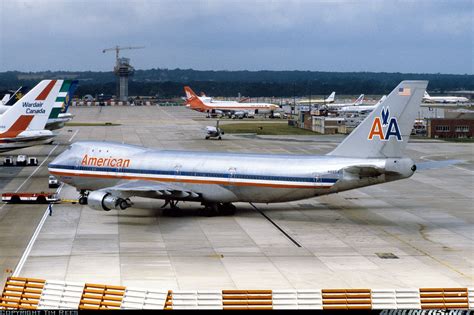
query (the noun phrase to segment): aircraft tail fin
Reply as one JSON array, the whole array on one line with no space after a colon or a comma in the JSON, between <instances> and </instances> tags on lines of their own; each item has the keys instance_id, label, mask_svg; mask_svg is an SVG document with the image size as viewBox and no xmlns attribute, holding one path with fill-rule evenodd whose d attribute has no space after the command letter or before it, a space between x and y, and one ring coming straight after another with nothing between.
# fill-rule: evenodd
<instances>
[{"instance_id":1,"label":"aircraft tail fin","mask_svg":"<svg viewBox=\"0 0 474 315\"><path fill-rule=\"evenodd\" d=\"M189 86L185 86L184 89L186 96L186 103L191 109L200 110L204 110L205 108L205 106L201 99L199 98Z\"/></svg>"},{"instance_id":2,"label":"aircraft tail fin","mask_svg":"<svg viewBox=\"0 0 474 315\"><path fill-rule=\"evenodd\" d=\"M73 97L78 84L78 80L73 80L75 81L71 81L69 88L69 89L65 98L61 112L62 113L66 113L71 103L71 101Z\"/></svg>"},{"instance_id":3,"label":"aircraft tail fin","mask_svg":"<svg viewBox=\"0 0 474 315\"><path fill-rule=\"evenodd\" d=\"M325 102L330 103L334 102L335 100L335 91L334 91L328 96L329 97L325 99Z\"/></svg>"},{"instance_id":4,"label":"aircraft tail fin","mask_svg":"<svg viewBox=\"0 0 474 315\"><path fill-rule=\"evenodd\" d=\"M354 105L359 105L363 103L365 95L363 94L362 93L354 103Z\"/></svg>"},{"instance_id":5,"label":"aircraft tail fin","mask_svg":"<svg viewBox=\"0 0 474 315\"><path fill-rule=\"evenodd\" d=\"M10 106L14 104L17 101L22 98L25 92L26 88L22 86L15 91L11 94L7 94L2 101L4 106Z\"/></svg>"},{"instance_id":6,"label":"aircraft tail fin","mask_svg":"<svg viewBox=\"0 0 474 315\"><path fill-rule=\"evenodd\" d=\"M45 126L54 106L64 80L43 80L7 110L0 118L0 125L2 125L4 130L10 130L12 126L17 126L19 128L24 128L20 132L27 129L32 130L42 130ZM19 120L23 121L23 123L19 124ZM28 120L28 124L24 123Z\"/></svg>"},{"instance_id":7,"label":"aircraft tail fin","mask_svg":"<svg viewBox=\"0 0 474 315\"><path fill-rule=\"evenodd\" d=\"M384 101L379 103L377 107L360 123L358 127L341 142L329 155L347 157L373 158L382 157L399 157L403 155L406 146L419 108L428 83L428 81L402 81L388 96Z\"/></svg>"},{"instance_id":8,"label":"aircraft tail fin","mask_svg":"<svg viewBox=\"0 0 474 315\"><path fill-rule=\"evenodd\" d=\"M10 98L10 94L5 94L1 101L1 105L5 105L8 101Z\"/></svg>"},{"instance_id":9,"label":"aircraft tail fin","mask_svg":"<svg viewBox=\"0 0 474 315\"><path fill-rule=\"evenodd\" d=\"M70 95L71 87L73 86L73 82L76 82L75 84L76 86L78 81L67 80L63 80L60 89L54 102L54 105L48 118L53 119L58 118L59 114L65 112L66 105L70 100Z\"/></svg>"}]
</instances>

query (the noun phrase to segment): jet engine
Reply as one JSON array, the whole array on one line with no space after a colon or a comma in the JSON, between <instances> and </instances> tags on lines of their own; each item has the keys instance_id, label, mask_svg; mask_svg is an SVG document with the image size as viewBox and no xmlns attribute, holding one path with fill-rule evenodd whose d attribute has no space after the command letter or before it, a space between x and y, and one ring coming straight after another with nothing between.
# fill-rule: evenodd
<instances>
[{"instance_id":1,"label":"jet engine","mask_svg":"<svg viewBox=\"0 0 474 315\"><path fill-rule=\"evenodd\" d=\"M126 199L111 195L112 194L102 191L93 191L89 193L87 198L88 206L95 210L103 210L108 211L112 209L120 210L124 210L132 205L129 199Z\"/></svg>"}]
</instances>

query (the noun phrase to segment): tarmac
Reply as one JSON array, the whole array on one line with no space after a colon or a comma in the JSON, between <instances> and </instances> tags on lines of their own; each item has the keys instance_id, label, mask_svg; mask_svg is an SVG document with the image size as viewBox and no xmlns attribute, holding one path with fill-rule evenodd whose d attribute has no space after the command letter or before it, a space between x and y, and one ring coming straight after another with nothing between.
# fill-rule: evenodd
<instances>
[{"instance_id":1,"label":"tarmac","mask_svg":"<svg viewBox=\"0 0 474 315\"><path fill-rule=\"evenodd\" d=\"M443 169L420 171L409 179L296 202L273 204L255 204L237 203L237 213L232 216L205 217L198 215L199 203L179 203L185 214L180 217L163 217L160 200L134 199L136 207L121 211L95 211L83 205L66 203L54 205L52 216L48 216L47 205L0 205L0 248L1 286L12 273L24 277L160 289L275 289L469 287L474 287L474 144L426 140L412 140L408 145L407 155L418 161L452 159L462 159L464 163ZM205 140L205 126L216 122L202 119L202 114L181 107L73 107L74 122L112 122L122 124L118 126L79 126L62 128L53 145L38 146L1 154L2 157L22 153L38 157L41 164L37 167L0 167L0 187L2 192L19 191L31 192L49 191L47 165L71 143L80 140L116 141L156 148L212 151L311 154L325 154L337 145L344 136L281 136L225 135L223 140ZM61 199L76 199L78 195L73 187L63 186L60 192Z\"/></svg>"}]
</instances>

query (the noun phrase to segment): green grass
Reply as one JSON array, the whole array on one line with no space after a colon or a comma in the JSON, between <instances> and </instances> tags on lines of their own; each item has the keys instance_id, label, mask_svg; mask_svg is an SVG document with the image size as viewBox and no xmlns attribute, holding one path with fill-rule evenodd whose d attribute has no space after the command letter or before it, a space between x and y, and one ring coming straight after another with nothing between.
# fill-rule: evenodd
<instances>
[{"instance_id":1,"label":"green grass","mask_svg":"<svg viewBox=\"0 0 474 315\"><path fill-rule=\"evenodd\" d=\"M69 122L64 124L66 125L64 126L118 126L121 125L117 123L105 122L99 122L95 123L83 122Z\"/></svg>"},{"instance_id":2,"label":"green grass","mask_svg":"<svg viewBox=\"0 0 474 315\"><path fill-rule=\"evenodd\" d=\"M226 133L232 134L245 133L254 133L258 135L313 135L317 133L308 130L290 126L286 123L256 123L243 123L227 124L223 124L219 127Z\"/></svg>"}]
</instances>

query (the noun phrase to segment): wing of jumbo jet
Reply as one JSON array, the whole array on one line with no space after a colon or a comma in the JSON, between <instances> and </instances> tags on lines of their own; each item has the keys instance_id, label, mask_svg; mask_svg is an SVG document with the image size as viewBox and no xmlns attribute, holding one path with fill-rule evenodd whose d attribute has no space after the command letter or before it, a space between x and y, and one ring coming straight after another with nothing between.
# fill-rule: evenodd
<instances>
[{"instance_id":1,"label":"wing of jumbo jet","mask_svg":"<svg viewBox=\"0 0 474 315\"><path fill-rule=\"evenodd\" d=\"M197 200L201 197L199 194L183 187L182 185L175 183L154 182L142 180L134 180L130 181L127 181L112 187L102 189L100 190L123 198L127 198L133 196L152 198L159 198L163 199L170 198L186 198L190 200Z\"/></svg>"}]
</instances>

